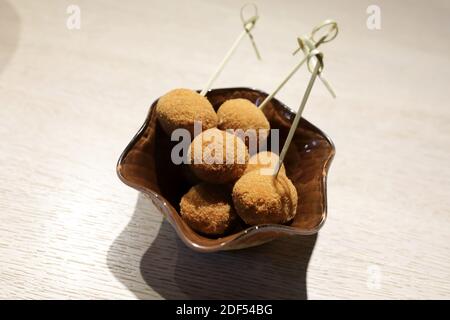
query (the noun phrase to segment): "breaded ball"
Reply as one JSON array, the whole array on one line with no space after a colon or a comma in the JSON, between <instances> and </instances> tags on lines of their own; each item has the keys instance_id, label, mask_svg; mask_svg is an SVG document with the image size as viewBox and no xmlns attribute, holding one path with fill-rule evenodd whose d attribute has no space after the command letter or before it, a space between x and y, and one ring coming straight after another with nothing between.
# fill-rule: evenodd
<instances>
[{"instance_id":1,"label":"breaded ball","mask_svg":"<svg viewBox=\"0 0 450 320\"><path fill-rule=\"evenodd\" d=\"M231 99L224 102L217 111L218 121L218 128L223 130L230 129L236 130L241 128L245 132L251 129L255 130L251 136L262 141L267 138L270 128L269 122L264 114L257 106L247 99L237 98L239 99ZM248 136L245 141L248 145ZM257 144L259 140L255 140Z\"/></svg>"},{"instance_id":2,"label":"breaded ball","mask_svg":"<svg viewBox=\"0 0 450 320\"><path fill-rule=\"evenodd\" d=\"M180 204L181 217L192 229L200 233L211 235L221 235L231 228L233 224L236 220L237 216L233 208L230 193L221 186L217 185L211 185L206 183L202 183L192 187L182 198Z\"/></svg>"},{"instance_id":3,"label":"breaded ball","mask_svg":"<svg viewBox=\"0 0 450 320\"><path fill-rule=\"evenodd\" d=\"M243 141L236 136L216 128L212 128L205 131L198 135L192 142L188 150L188 154L190 157L190 167L196 176L202 180L210 183L223 184L235 181L242 176L246 168L249 156L247 149Z\"/></svg>"},{"instance_id":4,"label":"breaded ball","mask_svg":"<svg viewBox=\"0 0 450 320\"><path fill-rule=\"evenodd\" d=\"M262 175L257 171L252 171L242 176L236 183L233 189L232 196L235 209L238 215L249 225L254 225L270 223L277 224L282 224L291 220L296 215L298 197L296 189L288 177L282 174L276 176Z\"/></svg>"},{"instance_id":5,"label":"breaded ball","mask_svg":"<svg viewBox=\"0 0 450 320\"><path fill-rule=\"evenodd\" d=\"M259 170L259 173L263 175L271 175L277 164L279 160L279 156L271 151L262 151L250 157L245 173L256 170ZM280 169L280 174L286 175L284 164L283 163Z\"/></svg>"},{"instance_id":6,"label":"breaded ball","mask_svg":"<svg viewBox=\"0 0 450 320\"><path fill-rule=\"evenodd\" d=\"M175 89L162 96L158 101L156 107L156 111L158 119L164 131L169 135L177 128L183 128L188 130L194 135L194 122L197 121L202 123L202 131L217 126L218 120L217 116L210 102L204 97L195 91L187 89Z\"/></svg>"}]
</instances>

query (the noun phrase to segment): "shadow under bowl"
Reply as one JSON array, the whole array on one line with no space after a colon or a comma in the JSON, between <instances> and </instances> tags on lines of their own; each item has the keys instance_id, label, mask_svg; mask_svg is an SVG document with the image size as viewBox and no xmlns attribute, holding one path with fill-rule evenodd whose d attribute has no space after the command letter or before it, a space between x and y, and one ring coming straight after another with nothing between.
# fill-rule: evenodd
<instances>
[{"instance_id":1,"label":"shadow under bowl","mask_svg":"<svg viewBox=\"0 0 450 320\"><path fill-rule=\"evenodd\" d=\"M167 219L185 244L196 251L205 252L239 249L259 245L280 237L290 235L309 235L317 233L326 220L327 212L326 180L328 170L335 153L334 144L328 136L308 121L302 118L296 131L284 162L287 174L296 188L299 200L296 215L289 225L265 224L254 226L242 226L231 234L218 238L211 238L198 234L185 223L179 214L179 201L192 185L182 165L175 165L171 160L171 149L179 142L172 142L159 125L155 110L156 100L152 105L144 124L120 156L117 166L117 174L124 183L150 197L156 207ZM263 110L273 129L279 129L280 147L284 143L295 115L293 111L277 99L272 99ZM206 96L216 110L228 99L245 98L259 105L268 94L259 90L248 88L225 88L210 90Z\"/></svg>"}]
</instances>

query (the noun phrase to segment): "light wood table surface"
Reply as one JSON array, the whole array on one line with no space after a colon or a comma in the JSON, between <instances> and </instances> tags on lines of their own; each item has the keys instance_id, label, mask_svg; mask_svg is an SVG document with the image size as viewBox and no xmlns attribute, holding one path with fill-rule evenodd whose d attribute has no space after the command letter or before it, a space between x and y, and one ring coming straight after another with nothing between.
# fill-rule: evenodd
<instances>
[{"instance_id":1,"label":"light wood table surface","mask_svg":"<svg viewBox=\"0 0 450 320\"><path fill-rule=\"evenodd\" d=\"M450 109L449 105L450 53L450 5L448 1L258 1L261 17L254 31L264 61L257 62L248 39L244 41L214 87L249 86L269 91L300 58L292 56L297 36L308 32L324 18L335 18L340 24L339 38L324 46L327 79L334 85L338 98L333 101L319 81L314 88L304 116L332 137L338 151L329 173L328 190L329 218L317 237L283 239L254 249L203 255L187 249L149 201L121 183L114 172L118 156L143 122L151 102L174 87L201 88L241 28L238 12L243 1L81 1L44 1L0 0L0 233L0 298L81 298L85 299L152 298L345 298L450 298ZM296 109L309 77L303 68L277 97ZM81 30L68 30L66 8L73 3L81 8ZM368 30L366 8L373 3L381 8L381 30Z\"/></svg>"}]
</instances>

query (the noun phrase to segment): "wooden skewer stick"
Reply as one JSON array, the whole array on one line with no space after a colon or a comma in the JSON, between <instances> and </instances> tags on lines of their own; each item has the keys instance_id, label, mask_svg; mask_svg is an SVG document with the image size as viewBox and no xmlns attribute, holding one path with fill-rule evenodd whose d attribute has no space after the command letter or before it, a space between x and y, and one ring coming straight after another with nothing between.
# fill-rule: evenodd
<instances>
[{"instance_id":1,"label":"wooden skewer stick","mask_svg":"<svg viewBox=\"0 0 450 320\"><path fill-rule=\"evenodd\" d=\"M215 71L211 76L201 92L199 93L204 97L222 71L229 60L239 45L243 38L248 34L257 57L260 61L261 57L253 37L250 31L253 29L256 23L259 18L257 7L254 3L244 5L241 9L241 19L243 23L244 30L241 32L225 55ZM244 18L244 9L250 5L253 6L255 11L253 16L247 19Z\"/></svg>"},{"instance_id":2,"label":"wooden skewer stick","mask_svg":"<svg viewBox=\"0 0 450 320\"><path fill-rule=\"evenodd\" d=\"M312 59L316 55L310 55L311 52L322 44L330 41L337 37L338 31L337 23L333 20L325 20L320 24L313 29L310 35L301 36L297 38L299 46L299 48L294 51L294 55L301 50L304 52L305 56L288 74L285 79L281 82L273 92L265 98L263 102L258 106L261 111L267 104L282 88L300 68L307 60L307 65L310 72L312 73L313 68L311 65ZM320 79L334 99L336 96L334 91L328 81L322 77L320 72L318 75ZM329 29L319 40L315 41L314 37L319 31L329 25ZM315 61L316 65L319 62Z\"/></svg>"},{"instance_id":3,"label":"wooden skewer stick","mask_svg":"<svg viewBox=\"0 0 450 320\"><path fill-rule=\"evenodd\" d=\"M315 49L310 52L310 56L314 55L318 61L315 66L310 78L308 85L304 94L299 108L294 119L283 147L278 160L277 164L274 169L274 176L277 176L279 172L287 152L292 141L292 139L297 128L306 104L315 81L319 73L323 66L323 54L316 49Z\"/></svg>"},{"instance_id":4,"label":"wooden skewer stick","mask_svg":"<svg viewBox=\"0 0 450 320\"><path fill-rule=\"evenodd\" d=\"M307 60L309 56L305 56L290 72L286 77L277 87L272 93L268 95L258 108L262 110L267 104L281 89L291 78Z\"/></svg>"}]
</instances>

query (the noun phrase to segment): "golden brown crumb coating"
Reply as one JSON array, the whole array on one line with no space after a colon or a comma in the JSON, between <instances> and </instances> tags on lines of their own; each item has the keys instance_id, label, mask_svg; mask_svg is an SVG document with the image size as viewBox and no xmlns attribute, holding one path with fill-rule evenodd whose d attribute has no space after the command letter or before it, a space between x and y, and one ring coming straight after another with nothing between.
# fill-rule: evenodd
<instances>
[{"instance_id":1,"label":"golden brown crumb coating","mask_svg":"<svg viewBox=\"0 0 450 320\"><path fill-rule=\"evenodd\" d=\"M221 235L231 228L237 216L233 208L230 193L221 186L202 183L192 187L181 199L180 206L181 215L184 221L194 230L201 233L209 235Z\"/></svg>"},{"instance_id":2,"label":"golden brown crumb coating","mask_svg":"<svg viewBox=\"0 0 450 320\"><path fill-rule=\"evenodd\" d=\"M192 90L186 89L174 89L163 96L157 101L156 110L158 119L164 131L169 135L177 128L183 128L189 130L193 135L194 131L194 121L201 121L202 125L202 131L217 126L218 118L210 102L204 97Z\"/></svg>"},{"instance_id":3,"label":"golden brown crumb coating","mask_svg":"<svg viewBox=\"0 0 450 320\"><path fill-rule=\"evenodd\" d=\"M268 151L262 151L250 157L245 173L256 170L260 170L260 174L265 174L269 175L272 174L274 169L277 164L279 159L278 155L272 152ZM286 175L284 164L281 165L280 172L281 174Z\"/></svg>"},{"instance_id":4,"label":"golden brown crumb coating","mask_svg":"<svg viewBox=\"0 0 450 320\"><path fill-rule=\"evenodd\" d=\"M293 218L296 214L298 197L296 189L288 177L282 174L276 176L262 175L257 171L252 171L242 176L236 183L233 189L232 196L235 209L237 213L247 224L252 225L263 224L267 223L282 224L287 222Z\"/></svg>"},{"instance_id":5,"label":"golden brown crumb coating","mask_svg":"<svg viewBox=\"0 0 450 320\"><path fill-rule=\"evenodd\" d=\"M193 140L189 148L188 153L190 156L190 166L195 175L202 180L212 183L221 184L233 182L243 175L249 158L247 148L242 140L231 134L213 127L203 132Z\"/></svg>"},{"instance_id":6,"label":"golden brown crumb coating","mask_svg":"<svg viewBox=\"0 0 450 320\"><path fill-rule=\"evenodd\" d=\"M250 129L256 130L257 138L261 138L261 140L267 138L269 132L270 126L269 122L264 114L257 106L247 99L237 98L239 99L231 99L224 102L217 111L218 121L219 119L218 128L223 130L230 129L236 130L241 128L244 132ZM265 131L258 131L261 129ZM246 140L248 144L248 139L246 139Z\"/></svg>"}]
</instances>

